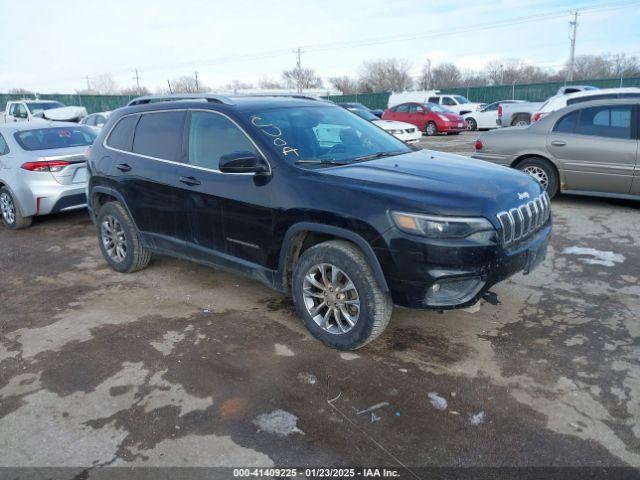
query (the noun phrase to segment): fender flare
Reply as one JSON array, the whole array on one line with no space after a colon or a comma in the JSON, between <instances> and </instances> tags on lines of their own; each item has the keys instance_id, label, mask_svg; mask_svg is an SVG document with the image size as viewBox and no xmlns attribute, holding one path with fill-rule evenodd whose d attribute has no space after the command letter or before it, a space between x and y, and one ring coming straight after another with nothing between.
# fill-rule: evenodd
<instances>
[{"instance_id":1,"label":"fender flare","mask_svg":"<svg viewBox=\"0 0 640 480\"><path fill-rule=\"evenodd\" d=\"M87 202L88 209L90 213L93 220L97 219L97 213L93 208L92 203L95 193L102 193L116 198L118 202L122 204L123 207L126 211L138 234L140 231L130 210L122 194L115 189L106 186L102 186L98 185L91 188Z\"/></svg>"},{"instance_id":2,"label":"fender flare","mask_svg":"<svg viewBox=\"0 0 640 480\"><path fill-rule=\"evenodd\" d=\"M278 266L279 278L284 279L289 252L294 235L303 231L314 232L328 234L350 241L358 246L362 251L367 259L380 286L383 291L388 292L389 288L379 261L369 243L362 237L352 231L342 228L329 225L309 222L301 222L293 225L288 229L284 237L280 252ZM284 290L284 280L281 280L280 290Z\"/></svg>"}]
</instances>

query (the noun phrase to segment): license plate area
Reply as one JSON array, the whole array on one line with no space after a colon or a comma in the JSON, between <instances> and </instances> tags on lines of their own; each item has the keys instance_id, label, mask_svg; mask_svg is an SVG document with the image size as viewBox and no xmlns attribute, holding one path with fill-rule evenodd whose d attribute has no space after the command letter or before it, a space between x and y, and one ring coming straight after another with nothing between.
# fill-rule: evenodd
<instances>
[{"instance_id":1,"label":"license plate area","mask_svg":"<svg viewBox=\"0 0 640 480\"><path fill-rule=\"evenodd\" d=\"M533 249L528 250L527 255L527 259L524 271L524 275L528 274L540 265L546 258L547 246L546 242Z\"/></svg>"}]
</instances>

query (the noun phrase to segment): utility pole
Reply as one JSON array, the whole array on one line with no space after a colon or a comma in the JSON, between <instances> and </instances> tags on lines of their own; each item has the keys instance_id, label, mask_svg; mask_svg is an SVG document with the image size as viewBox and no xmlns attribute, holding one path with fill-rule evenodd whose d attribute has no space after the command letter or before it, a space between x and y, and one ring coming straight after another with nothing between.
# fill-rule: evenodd
<instances>
[{"instance_id":1,"label":"utility pole","mask_svg":"<svg viewBox=\"0 0 640 480\"><path fill-rule=\"evenodd\" d=\"M89 75L86 75L86 84L87 90L90 90L90 79Z\"/></svg>"},{"instance_id":2,"label":"utility pole","mask_svg":"<svg viewBox=\"0 0 640 480\"><path fill-rule=\"evenodd\" d=\"M298 47L297 52L297 77L298 75L297 82L297 91L298 93L302 93L302 77L301 56L301 49L302 48Z\"/></svg>"},{"instance_id":3,"label":"utility pole","mask_svg":"<svg viewBox=\"0 0 640 480\"><path fill-rule=\"evenodd\" d=\"M172 91L172 89L171 84L169 79L167 79L167 82L170 94L174 93Z\"/></svg>"},{"instance_id":4,"label":"utility pole","mask_svg":"<svg viewBox=\"0 0 640 480\"><path fill-rule=\"evenodd\" d=\"M569 68L567 80L569 81L573 81L574 75L575 52L576 36L578 21L578 10L573 11L573 20L569 22L569 24L572 30L570 37L571 45L570 49Z\"/></svg>"},{"instance_id":5,"label":"utility pole","mask_svg":"<svg viewBox=\"0 0 640 480\"><path fill-rule=\"evenodd\" d=\"M431 90L432 86L431 69L431 59L429 58L427 58L427 90Z\"/></svg>"},{"instance_id":6,"label":"utility pole","mask_svg":"<svg viewBox=\"0 0 640 480\"><path fill-rule=\"evenodd\" d=\"M137 93L139 94L141 90L140 89L140 79L138 70L136 67L135 72L135 77L137 89Z\"/></svg>"},{"instance_id":7,"label":"utility pole","mask_svg":"<svg viewBox=\"0 0 640 480\"><path fill-rule=\"evenodd\" d=\"M199 86L198 71L195 71L195 76L196 92L199 92Z\"/></svg>"}]
</instances>

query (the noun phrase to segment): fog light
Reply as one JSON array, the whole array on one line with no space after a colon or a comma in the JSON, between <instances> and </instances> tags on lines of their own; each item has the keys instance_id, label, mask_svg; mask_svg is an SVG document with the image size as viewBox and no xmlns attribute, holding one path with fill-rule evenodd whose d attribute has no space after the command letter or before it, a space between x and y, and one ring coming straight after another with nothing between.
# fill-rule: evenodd
<instances>
[{"instance_id":1,"label":"fog light","mask_svg":"<svg viewBox=\"0 0 640 480\"><path fill-rule=\"evenodd\" d=\"M439 280L431 286L425 297L425 303L429 306L454 306L465 303L470 300L481 290L485 283L480 277L466 277L464 278L451 278Z\"/></svg>"}]
</instances>

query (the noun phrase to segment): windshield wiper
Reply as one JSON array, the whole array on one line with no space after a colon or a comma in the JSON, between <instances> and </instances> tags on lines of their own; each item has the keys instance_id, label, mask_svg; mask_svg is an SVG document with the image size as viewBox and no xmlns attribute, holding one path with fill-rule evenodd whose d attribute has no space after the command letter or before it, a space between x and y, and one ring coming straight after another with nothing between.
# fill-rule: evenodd
<instances>
[{"instance_id":1,"label":"windshield wiper","mask_svg":"<svg viewBox=\"0 0 640 480\"><path fill-rule=\"evenodd\" d=\"M346 165L352 162L347 161L339 161L331 159L312 159L310 160L299 160L295 161L295 164L307 164L328 165Z\"/></svg>"},{"instance_id":2,"label":"windshield wiper","mask_svg":"<svg viewBox=\"0 0 640 480\"><path fill-rule=\"evenodd\" d=\"M391 151L389 152L379 152L354 158L353 161L363 161L393 156L402 154L407 152L399 151Z\"/></svg>"}]
</instances>

